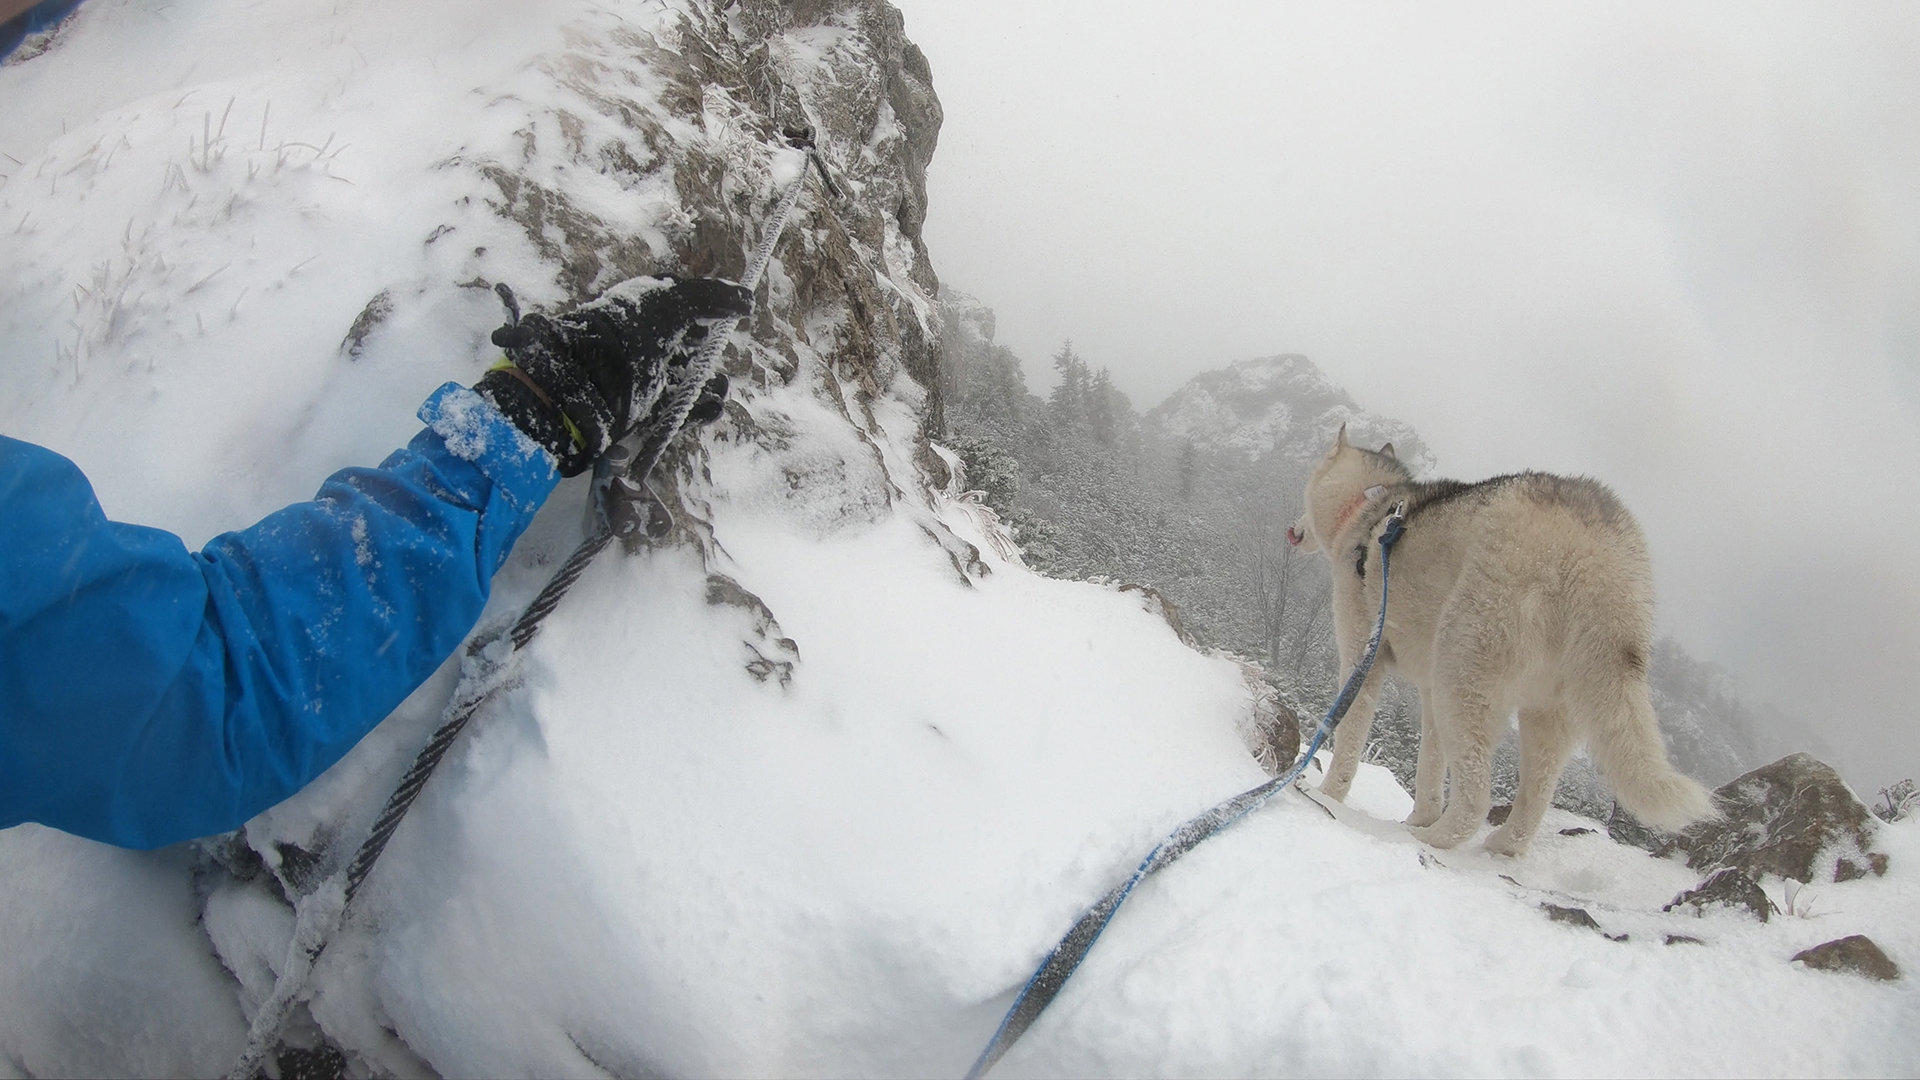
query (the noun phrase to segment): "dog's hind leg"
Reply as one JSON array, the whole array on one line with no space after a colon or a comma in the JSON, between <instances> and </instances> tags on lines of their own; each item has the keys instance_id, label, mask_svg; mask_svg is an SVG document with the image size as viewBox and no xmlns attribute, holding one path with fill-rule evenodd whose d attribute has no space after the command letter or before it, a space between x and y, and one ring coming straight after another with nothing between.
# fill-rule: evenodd
<instances>
[{"instance_id":1,"label":"dog's hind leg","mask_svg":"<svg viewBox=\"0 0 1920 1080\"><path fill-rule=\"evenodd\" d=\"M1485 846L1491 852L1518 858L1524 854L1557 788L1559 778L1573 747L1574 738L1563 709L1557 706L1522 709L1519 716L1519 779L1514 799L1508 819L1488 837Z\"/></svg>"},{"instance_id":2,"label":"dog's hind leg","mask_svg":"<svg viewBox=\"0 0 1920 1080\"><path fill-rule=\"evenodd\" d=\"M1418 697L1421 719L1421 729L1414 789L1415 806L1405 823L1414 826L1432 825L1441 815L1445 798L1446 761L1435 720L1431 691L1421 691Z\"/></svg>"},{"instance_id":3,"label":"dog's hind leg","mask_svg":"<svg viewBox=\"0 0 1920 1080\"><path fill-rule=\"evenodd\" d=\"M1491 704L1479 690L1443 685L1431 696L1437 730L1449 777L1448 794L1441 816L1430 826L1412 828L1411 833L1417 840L1439 848L1452 848L1473 836L1484 822L1491 802L1491 759L1495 740Z\"/></svg>"}]
</instances>

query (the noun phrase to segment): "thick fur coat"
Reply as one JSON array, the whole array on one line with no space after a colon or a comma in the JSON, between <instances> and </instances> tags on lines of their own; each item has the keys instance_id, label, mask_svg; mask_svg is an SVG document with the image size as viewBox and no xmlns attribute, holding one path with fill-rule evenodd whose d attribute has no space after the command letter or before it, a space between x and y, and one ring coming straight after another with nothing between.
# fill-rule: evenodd
<instances>
[{"instance_id":1,"label":"thick fur coat","mask_svg":"<svg viewBox=\"0 0 1920 1080\"><path fill-rule=\"evenodd\" d=\"M1594 480L1528 472L1468 484L1452 481L1416 482L1388 445L1375 452L1350 445L1344 427L1306 485L1304 514L1289 532L1290 542L1328 555L1333 577L1333 620L1342 666L1349 671L1362 653L1378 612L1381 584L1377 534L1394 505L1405 502L1406 533L1393 550L1386 624L1377 661L1335 737L1333 764L1320 790L1344 800L1366 741L1384 672L1414 682L1421 695L1422 728L1411 824L1419 840L1450 848L1474 836L1491 803L1491 758L1510 716L1518 713L1520 772L1511 814L1486 842L1489 851L1523 855L1553 796L1567 757L1584 742L1622 804L1647 825L1673 830L1714 814L1709 793L1669 764L1646 684L1653 620L1651 568L1644 540L1635 520L1608 488Z\"/></svg>"}]
</instances>

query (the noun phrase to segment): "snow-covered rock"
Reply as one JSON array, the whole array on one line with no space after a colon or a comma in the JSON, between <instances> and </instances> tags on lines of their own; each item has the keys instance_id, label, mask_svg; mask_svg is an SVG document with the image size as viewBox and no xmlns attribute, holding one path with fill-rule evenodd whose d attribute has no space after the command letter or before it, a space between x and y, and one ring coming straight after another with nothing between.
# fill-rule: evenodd
<instances>
[{"instance_id":1,"label":"snow-covered rock","mask_svg":"<svg viewBox=\"0 0 1920 1080\"><path fill-rule=\"evenodd\" d=\"M1713 795L1722 819L1699 823L1655 850L1685 852L1689 866L1705 871L1733 868L1755 878L1770 875L1803 883L1844 881L1887 872L1888 856L1872 849L1880 823L1832 767L1802 752L1751 771L1721 786Z\"/></svg>"},{"instance_id":2,"label":"snow-covered rock","mask_svg":"<svg viewBox=\"0 0 1920 1080\"><path fill-rule=\"evenodd\" d=\"M1290 354L1244 360L1194 377L1145 415L1149 424L1174 443L1189 442L1201 450L1236 449L1254 458L1278 448L1286 457L1309 462L1327 451L1343 423L1357 444L1373 447L1392 441L1399 457L1420 475L1433 469L1433 456L1414 430L1405 423L1367 412L1305 356Z\"/></svg>"}]
</instances>

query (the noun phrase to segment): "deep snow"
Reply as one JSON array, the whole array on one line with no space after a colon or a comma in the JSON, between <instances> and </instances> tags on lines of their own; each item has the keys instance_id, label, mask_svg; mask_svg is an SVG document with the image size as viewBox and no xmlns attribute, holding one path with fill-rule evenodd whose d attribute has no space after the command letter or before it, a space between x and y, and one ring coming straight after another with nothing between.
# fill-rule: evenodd
<instances>
[{"instance_id":1,"label":"deep snow","mask_svg":"<svg viewBox=\"0 0 1920 1080\"><path fill-rule=\"evenodd\" d=\"M996 556L976 514L920 484L911 461L920 389L899 372L868 401L803 348L804 377L739 397L778 445L719 426L694 497L708 508L715 552L682 546L597 562L523 658L520 685L482 712L401 829L316 972L311 1016L364 1068L406 1075L942 1075L962 1072L1054 938L1174 824L1263 778L1240 737L1251 701L1238 664L1191 650L1132 594L1042 578ZM79 460L115 517L173 528L195 543L309 493L334 467L376 461L413 431L413 406L443 379L477 378L499 313L490 293L456 286L482 268L537 302L558 298L551 267L448 160L500 152L533 113L574 93L554 76L612 28L666 30L678 6L288 0L271 5L89 0L52 53L0 69L0 294L0 429ZM1812 943L1865 932L1908 968L1920 963L1920 825L1883 829L1889 876L1807 889L1809 918L1661 913L1698 875L1552 816L1526 860L1422 849L1395 822L1409 802L1384 771L1365 766L1348 808L1288 792L1138 889L1058 1000L996 1074L1907 1075L1920 1070L1920 990L1799 969L1787 959ZM285 951L293 914L262 887L192 870L188 849L128 854L27 825L0 836L0 1074L210 1074L224 1069ZM255 850L334 835L353 845L437 717L455 676L449 667L316 786L248 826ZM503 572L487 622L512 616L579 537L584 492L577 481L558 492ZM544 157L530 165L643 233L679 210L670 191L627 193ZM350 359L341 339L371 295L394 294L396 314ZM750 612L706 599L713 572L760 596L779 625L766 636ZM755 678L745 666L780 635L798 647L790 684ZM846 26L790 33L784 55L805 64L843 47ZM1539 903L1581 903L1620 941L1548 921ZM940 532L974 543L991 572L962 575Z\"/></svg>"}]
</instances>

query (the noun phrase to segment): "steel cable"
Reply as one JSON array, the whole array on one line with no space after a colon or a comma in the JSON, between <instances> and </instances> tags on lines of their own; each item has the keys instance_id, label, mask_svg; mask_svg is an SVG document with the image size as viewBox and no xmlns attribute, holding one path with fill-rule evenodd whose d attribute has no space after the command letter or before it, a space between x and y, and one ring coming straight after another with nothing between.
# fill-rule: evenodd
<instances>
[{"instance_id":1,"label":"steel cable","mask_svg":"<svg viewBox=\"0 0 1920 1080\"><path fill-rule=\"evenodd\" d=\"M444 719L410 766L345 870L297 902L295 934L271 995L254 1014L246 1046L227 1075L234 1080L250 1080L260 1072L313 966L397 828L446 753L475 714L506 683L509 664L530 641L586 569L615 536L603 517L550 579L505 635L510 647L506 656L492 661L484 656L495 640L469 647L470 669L464 672L443 714ZM727 331L715 325L672 388L663 411L625 473L641 486L694 407L726 344ZM751 292L765 271L810 172L806 158L786 189L751 258L741 285ZM790 144L806 154L826 177L808 133L790 138Z\"/></svg>"}]
</instances>

